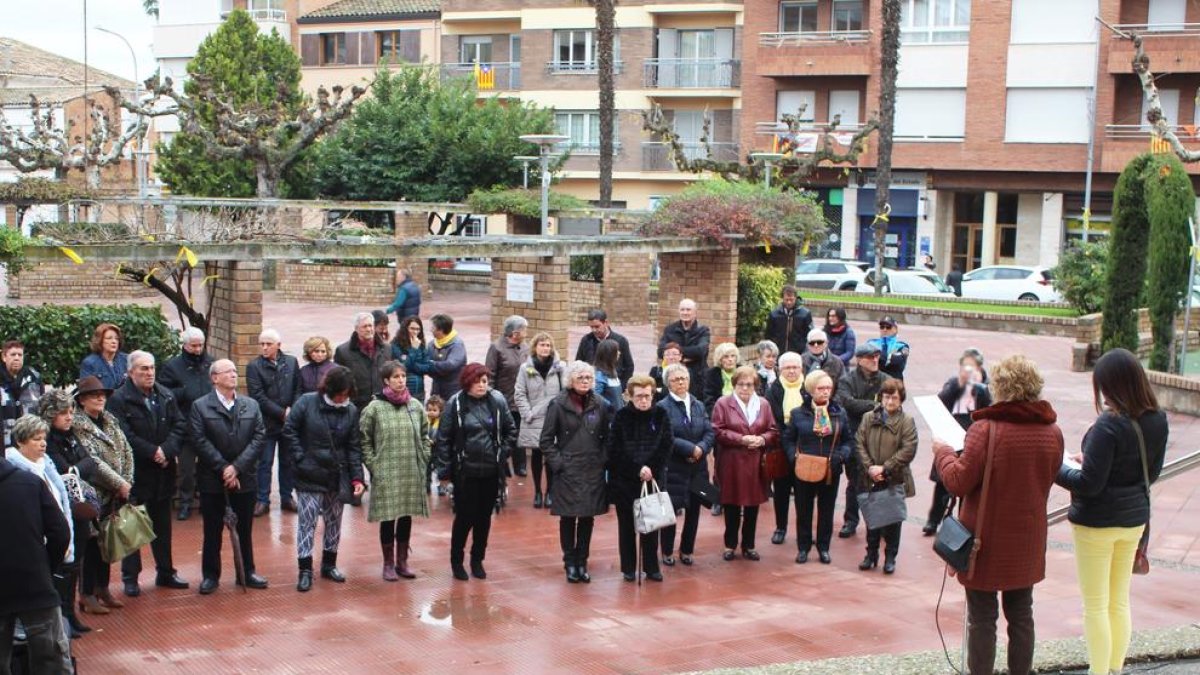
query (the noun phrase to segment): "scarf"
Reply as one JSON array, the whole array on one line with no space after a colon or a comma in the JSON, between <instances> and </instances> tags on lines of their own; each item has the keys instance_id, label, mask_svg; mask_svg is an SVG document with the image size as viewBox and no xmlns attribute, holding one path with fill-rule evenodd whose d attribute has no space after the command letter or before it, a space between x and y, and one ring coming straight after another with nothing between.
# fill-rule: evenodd
<instances>
[{"instance_id":1,"label":"scarf","mask_svg":"<svg viewBox=\"0 0 1200 675\"><path fill-rule=\"evenodd\" d=\"M757 395L752 396L749 403L743 402L740 397L733 395L732 397L745 417L747 422L748 427L752 427L757 419L761 406L759 398Z\"/></svg>"},{"instance_id":2,"label":"scarf","mask_svg":"<svg viewBox=\"0 0 1200 675\"><path fill-rule=\"evenodd\" d=\"M547 377L550 370L554 363L554 355L552 354L544 359L534 356L532 360L533 366L543 379Z\"/></svg>"},{"instance_id":3,"label":"scarf","mask_svg":"<svg viewBox=\"0 0 1200 675\"><path fill-rule=\"evenodd\" d=\"M437 349L445 348L448 345L457 337L457 329L453 329L441 338L434 338L434 344Z\"/></svg>"},{"instance_id":4,"label":"scarf","mask_svg":"<svg viewBox=\"0 0 1200 675\"><path fill-rule=\"evenodd\" d=\"M10 447L5 450L5 458L17 467L35 475L44 482L67 521L71 535L68 541L68 546L64 556L64 562L74 562L74 525L68 492L53 464L46 455L35 461L29 459L23 455L14 447Z\"/></svg>"},{"instance_id":5,"label":"scarf","mask_svg":"<svg viewBox=\"0 0 1200 675\"><path fill-rule=\"evenodd\" d=\"M968 383L963 389L962 393L956 401L951 414L959 415L962 414L971 414L976 408L976 402L974 392L974 384Z\"/></svg>"},{"instance_id":6,"label":"scarf","mask_svg":"<svg viewBox=\"0 0 1200 675\"><path fill-rule=\"evenodd\" d=\"M407 388L398 393L389 386L384 386L382 390L382 394L391 404L398 406L406 406L411 399L411 395Z\"/></svg>"},{"instance_id":7,"label":"scarf","mask_svg":"<svg viewBox=\"0 0 1200 675\"><path fill-rule=\"evenodd\" d=\"M784 424L790 423L791 410L792 411L803 404L803 386L804 382L803 377L792 384L780 377L779 381L783 389L784 395L782 403L784 414Z\"/></svg>"},{"instance_id":8,"label":"scarf","mask_svg":"<svg viewBox=\"0 0 1200 675\"><path fill-rule=\"evenodd\" d=\"M590 391L585 394L581 395L573 389L569 389L568 400L578 408L579 412L582 412L585 408L587 401L591 394Z\"/></svg>"},{"instance_id":9,"label":"scarf","mask_svg":"<svg viewBox=\"0 0 1200 675\"><path fill-rule=\"evenodd\" d=\"M350 404L352 402L348 399L342 403L338 403L332 400L328 395L322 394L324 401L327 405L336 409L347 408Z\"/></svg>"},{"instance_id":10,"label":"scarf","mask_svg":"<svg viewBox=\"0 0 1200 675\"><path fill-rule=\"evenodd\" d=\"M848 323L840 323L835 327L827 324L823 331L828 334L841 334L845 332L848 326Z\"/></svg>"},{"instance_id":11,"label":"scarf","mask_svg":"<svg viewBox=\"0 0 1200 675\"><path fill-rule=\"evenodd\" d=\"M374 338L370 339L372 340L366 341L359 340L358 345L360 352L369 358L373 360L377 345Z\"/></svg>"},{"instance_id":12,"label":"scarf","mask_svg":"<svg viewBox=\"0 0 1200 675\"><path fill-rule=\"evenodd\" d=\"M723 369L721 370L722 382L722 395L728 395L732 394L734 389L732 381L733 372L728 372Z\"/></svg>"},{"instance_id":13,"label":"scarf","mask_svg":"<svg viewBox=\"0 0 1200 675\"><path fill-rule=\"evenodd\" d=\"M832 425L828 407L828 402L824 405L817 405L814 400L812 404L814 422L813 427L814 434L820 437L829 436L832 432Z\"/></svg>"}]
</instances>

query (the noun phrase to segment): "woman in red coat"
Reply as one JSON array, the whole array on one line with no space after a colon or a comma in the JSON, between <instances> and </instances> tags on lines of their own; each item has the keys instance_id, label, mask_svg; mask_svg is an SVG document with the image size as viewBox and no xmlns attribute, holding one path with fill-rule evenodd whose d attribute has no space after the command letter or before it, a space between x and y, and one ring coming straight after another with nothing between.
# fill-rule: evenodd
<instances>
[{"instance_id":1,"label":"woman in red coat","mask_svg":"<svg viewBox=\"0 0 1200 675\"><path fill-rule=\"evenodd\" d=\"M1034 649L1033 586L1044 578L1047 535L1047 498L1062 463L1064 443L1055 412L1048 402L1040 399L1043 381L1034 363L1020 354L1002 360L992 371L990 385L995 403L971 414L975 422L967 432L964 451L956 457L954 450L939 440L934 440L935 466L950 494L963 498L959 516L964 525L974 533L980 545L972 570L957 575L966 592L968 615L968 665L970 674L994 672L999 593L1008 627L1008 671L1015 675L1030 674ZM994 434L992 466L986 506L981 503L989 439Z\"/></svg>"},{"instance_id":2,"label":"woman in red coat","mask_svg":"<svg viewBox=\"0 0 1200 675\"><path fill-rule=\"evenodd\" d=\"M766 487L761 477L760 466L763 452L779 443L779 435L769 403L756 394L758 376L754 366L741 366L732 375L734 393L720 398L713 408L712 423L716 436L716 469L725 519L724 550L723 558L727 561L734 560L740 523L742 556L750 560L759 560L760 556L755 549L755 532L760 505L767 500Z\"/></svg>"}]
</instances>

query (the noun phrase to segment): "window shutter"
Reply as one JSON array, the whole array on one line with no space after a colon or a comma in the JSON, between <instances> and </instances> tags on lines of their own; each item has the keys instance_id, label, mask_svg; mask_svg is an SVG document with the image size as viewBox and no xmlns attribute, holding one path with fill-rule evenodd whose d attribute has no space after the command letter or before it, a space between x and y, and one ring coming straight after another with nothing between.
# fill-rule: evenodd
<instances>
[{"instance_id":1,"label":"window shutter","mask_svg":"<svg viewBox=\"0 0 1200 675\"><path fill-rule=\"evenodd\" d=\"M306 67L311 67L320 65L320 36L316 34L305 34L301 36L301 57L302 65Z\"/></svg>"},{"instance_id":2,"label":"window shutter","mask_svg":"<svg viewBox=\"0 0 1200 675\"><path fill-rule=\"evenodd\" d=\"M373 32L364 32L360 33L361 52L361 65L375 65L378 61L379 51L377 34Z\"/></svg>"},{"instance_id":3,"label":"window shutter","mask_svg":"<svg viewBox=\"0 0 1200 675\"><path fill-rule=\"evenodd\" d=\"M734 52L734 30L731 28L717 28L714 33L715 53L716 58L721 59L732 59Z\"/></svg>"},{"instance_id":4,"label":"window shutter","mask_svg":"<svg viewBox=\"0 0 1200 675\"><path fill-rule=\"evenodd\" d=\"M421 61L421 32L418 30L404 30L400 32L400 55L403 60L410 63L419 64Z\"/></svg>"},{"instance_id":5,"label":"window shutter","mask_svg":"<svg viewBox=\"0 0 1200 675\"><path fill-rule=\"evenodd\" d=\"M359 33L355 32L349 32L344 34L345 38L346 54L345 64L349 65L357 65L360 63L359 52Z\"/></svg>"},{"instance_id":6,"label":"window shutter","mask_svg":"<svg viewBox=\"0 0 1200 675\"><path fill-rule=\"evenodd\" d=\"M732 141L733 135L733 111L730 109L711 110L712 122L710 133L710 142L728 142Z\"/></svg>"}]
</instances>

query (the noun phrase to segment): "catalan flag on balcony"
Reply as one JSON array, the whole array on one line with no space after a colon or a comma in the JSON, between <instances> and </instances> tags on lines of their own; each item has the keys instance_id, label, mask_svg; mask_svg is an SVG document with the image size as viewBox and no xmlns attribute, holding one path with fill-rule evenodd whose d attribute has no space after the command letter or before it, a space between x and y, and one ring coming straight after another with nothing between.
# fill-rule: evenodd
<instances>
[{"instance_id":1,"label":"catalan flag on balcony","mask_svg":"<svg viewBox=\"0 0 1200 675\"><path fill-rule=\"evenodd\" d=\"M1150 154L1170 154L1172 150L1170 143L1158 134L1156 133L1151 135L1150 148Z\"/></svg>"},{"instance_id":2,"label":"catalan flag on balcony","mask_svg":"<svg viewBox=\"0 0 1200 675\"><path fill-rule=\"evenodd\" d=\"M491 90L495 88L495 73L492 67L482 65L477 62L474 65L474 76L479 90Z\"/></svg>"}]
</instances>

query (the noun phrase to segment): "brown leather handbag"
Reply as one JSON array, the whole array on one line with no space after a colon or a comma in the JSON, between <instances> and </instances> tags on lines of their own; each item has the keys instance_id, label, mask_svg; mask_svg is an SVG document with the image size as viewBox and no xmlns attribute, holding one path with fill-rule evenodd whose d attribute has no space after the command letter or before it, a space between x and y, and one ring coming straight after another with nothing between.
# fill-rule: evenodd
<instances>
[{"instance_id":1,"label":"brown leather handbag","mask_svg":"<svg viewBox=\"0 0 1200 675\"><path fill-rule=\"evenodd\" d=\"M763 453L761 463L761 474L764 481L773 481L785 477L789 474L789 464L785 452L780 448L774 448Z\"/></svg>"},{"instance_id":2,"label":"brown leather handbag","mask_svg":"<svg viewBox=\"0 0 1200 675\"><path fill-rule=\"evenodd\" d=\"M826 455L803 454L798 446L794 466L794 475L800 482L832 484L831 459L832 453L837 445L840 433L840 424L834 419L833 426L832 442ZM819 442L821 446L825 445L823 437Z\"/></svg>"}]
</instances>

